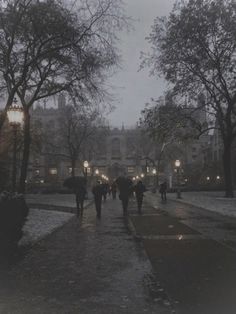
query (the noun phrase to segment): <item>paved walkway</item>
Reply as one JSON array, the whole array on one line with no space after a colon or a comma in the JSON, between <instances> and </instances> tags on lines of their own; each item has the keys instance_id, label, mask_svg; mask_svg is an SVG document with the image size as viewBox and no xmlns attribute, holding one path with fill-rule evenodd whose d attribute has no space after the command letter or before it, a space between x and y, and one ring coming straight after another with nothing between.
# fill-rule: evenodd
<instances>
[{"instance_id":1,"label":"paved walkway","mask_svg":"<svg viewBox=\"0 0 236 314\"><path fill-rule=\"evenodd\" d=\"M84 219L80 223L75 216L65 225L43 240L36 244L20 262L2 276L0 286L0 314L85 314L114 314L139 314L144 313L167 314L172 313L170 303L161 286L154 275L148 258L139 243L135 242L127 227L127 223L122 216L120 202L109 200L104 206L101 220L97 221L93 205L86 210Z\"/></svg>"},{"instance_id":2,"label":"paved walkway","mask_svg":"<svg viewBox=\"0 0 236 314\"><path fill-rule=\"evenodd\" d=\"M236 219L201 209L197 207L178 202L170 201L162 204L156 196L154 203L155 207L145 204L142 216L137 215L137 211L132 207L130 211L130 218L133 224L137 236L141 240L159 280L168 294L177 314L236 314L236 249L235 245L236 235Z\"/></svg>"}]
</instances>

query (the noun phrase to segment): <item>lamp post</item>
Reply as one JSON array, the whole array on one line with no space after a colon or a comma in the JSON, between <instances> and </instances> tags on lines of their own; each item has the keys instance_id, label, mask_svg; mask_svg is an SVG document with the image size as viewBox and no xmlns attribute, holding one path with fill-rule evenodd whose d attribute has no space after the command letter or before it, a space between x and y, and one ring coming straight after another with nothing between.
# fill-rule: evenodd
<instances>
[{"instance_id":1,"label":"lamp post","mask_svg":"<svg viewBox=\"0 0 236 314\"><path fill-rule=\"evenodd\" d=\"M86 188L86 192L85 199L88 199L87 186L88 185L87 180L88 169L89 165L88 161L84 161L83 166L84 166L85 180Z\"/></svg>"},{"instance_id":2,"label":"lamp post","mask_svg":"<svg viewBox=\"0 0 236 314\"><path fill-rule=\"evenodd\" d=\"M157 180L157 172L156 168L154 168L152 169L153 179L154 177L153 184L153 192L156 193L157 185L158 185Z\"/></svg>"},{"instance_id":3,"label":"lamp post","mask_svg":"<svg viewBox=\"0 0 236 314\"><path fill-rule=\"evenodd\" d=\"M83 165L84 167L84 171L86 179L87 179L88 168L89 164L88 161L84 161Z\"/></svg>"},{"instance_id":4,"label":"lamp post","mask_svg":"<svg viewBox=\"0 0 236 314\"><path fill-rule=\"evenodd\" d=\"M14 98L13 103L9 108L7 111L7 115L9 122L13 129L13 154L12 173L12 191L15 192L16 190L16 174L17 168L16 170L17 159L16 161L17 155L16 157L17 151L17 128L23 123L24 115L22 107L19 106L18 107L16 98Z\"/></svg>"},{"instance_id":5,"label":"lamp post","mask_svg":"<svg viewBox=\"0 0 236 314\"><path fill-rule=\"evenodd\" d=\"M175 162L175 166L177 171L177 199L181 199L180 183L180 168L181 164L180 160L176 160Z\"/></svg>"}]
</instances>

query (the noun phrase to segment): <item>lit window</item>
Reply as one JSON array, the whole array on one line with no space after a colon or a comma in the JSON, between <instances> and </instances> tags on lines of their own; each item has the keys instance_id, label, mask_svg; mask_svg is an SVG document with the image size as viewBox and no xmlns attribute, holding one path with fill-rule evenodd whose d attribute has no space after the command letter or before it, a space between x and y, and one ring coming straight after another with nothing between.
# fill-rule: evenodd
<instances>
[{"instance_id":1,"label":"lit window","mask_svg":"<svg viewBox=\"0 0 236 314\"><path fill-rule=\"evenodd\" d=\"M128 173L133 173L134 171L134 167L128 167L127 169Z\"/></svg>"},{"instance_id":2,"label":"lit window","mask_svg":"<svg viewBox=\"0 0 236 314\"><path fill-rule=\"evenodd\" d=\"M49 170L49 174L53 175L57 175L57 168L50 168Z\"/></svg>"},{"instance_id":3,"label":"lit window","mask_svg":"<svg viewBox=\"0 0 236 314\"><path fill-rule=\"evenodd\" d=\"M39 169L36 169L35 172L36 175L39 175L40 171Z\"/></svg>"}]
</instances>

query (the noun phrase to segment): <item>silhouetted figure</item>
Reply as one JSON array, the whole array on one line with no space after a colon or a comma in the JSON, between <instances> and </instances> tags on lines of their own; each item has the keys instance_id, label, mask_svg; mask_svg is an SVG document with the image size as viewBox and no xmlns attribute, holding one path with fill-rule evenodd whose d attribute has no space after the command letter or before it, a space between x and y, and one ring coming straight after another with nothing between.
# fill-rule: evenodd
<instances>
[{"instance_id":1,"label":"silhouetted figure","mask_svg":"<svg viewBox=\"0 0 236 314\"><path fill-rule=\"evenodd\" d=\"M164 183L160 184L160 186L159 193L160 191L162 201L166 202L165 201L167 200L166 194L167 190L167 184L166 182L162 182Z\"/></svg>"},{"instance_id":2,"label":"silhouetted figure","mask_svg":"<svg viewBox=\"0 0 236 314\"><path fill-rule=\"evenodd\" d=\"M97 214L97 218L101 219L101 208L102 202L103 190L102 183L101 185L100 181L97 181L96 185L92 188L92 192L94 196L95 206Z\"/></svg>"},{"instance_id":3,"label":"silhouetted figure","mask_svg":"<svg viewBox=\"0 0 236 314\"><path fill-rule=\"evenodd\" d=\"M138 209L138 213L141 214L142 205L143 201L144 192L146 191L146 187L145 186L142 182L143 181L138 181L138 183L134 186L134 190L137 202Z\"/></svg>"},{"instance_id":4,"label":"silhouetted figure","mask_svg":"<svg viewBox=\"0 0 236 314\"><path fill-rule=\"evenodd\" d=\"M103 183L101 184L102 188L102 193L103 199L105 202L107 198L107 194L109 191L109 185L107 183Z\"/></svg>"},{"instance_id":5,"label":"silhouetted figure","mask_svg":"<svg viewBox=\"0 0 236 314\"><path fill-rule=\"evenodd\" d=\"M123 209L123 215L126 216L128 212L128 208L129 198L132 193L132 182L130 179L123 177L121 177L116 180L119 190L119 199L121 200Z\"/></svg>"},{"instance_id":6,"label":"silhouetted figure","mask_svg":"<svg viewBox=\"0 0 236 314\"><path fill-rule=\"evenodd\" d=\"M116 183L114 181L111 186L111 191L113 200L116 199L117 187Z\"/></svg>"},{"instance_id":7,"label":"silhouetted figure","mask_svg":"<svg viewBox=\"0 0 236 314\"><path fill-rule=\"evenodd\" d=\"M76 200L77 210L77 217L83 216L84 205L84 201L87 193L86 188L84 185L78 185L75 189Z\"/></svg>"}]
</instances>

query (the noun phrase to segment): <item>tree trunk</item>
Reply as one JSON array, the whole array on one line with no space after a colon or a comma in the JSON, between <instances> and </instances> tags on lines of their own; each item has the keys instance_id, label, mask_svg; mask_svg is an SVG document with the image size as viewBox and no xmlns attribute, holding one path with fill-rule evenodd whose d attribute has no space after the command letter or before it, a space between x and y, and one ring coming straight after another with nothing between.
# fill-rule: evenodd
<instances>
[{"instance_id":1,"label":"tree trunk","mask_svg":"<svg viewBox=\"0 0 236 314\"><path fill-rule=\"evenodd\" d=\"M27 109L25 109L24 133L23 153L21 167L20 179L19 184L19 189L18 189L20 193L25 193L25 186L27 175L28 166L30 153L31 136L30 135L30 117L29 110Z\"/></svg>"},{"instance_id":2,"label":"tree trunk","mask_svg":"<svg viewBox=\"0 0 236 314\"><path fill-rule=\"evenodd\" d=\"M2 130L7 114L5 110L3 110L0 115L0 135Z\"/></svg>"},{"instance_id":3,"label":"tree trunk","mask_svg":"<svg viewBox=\"0 0 236 314\"><path fill-rule=\"evenodd\" d=\"M232 173L232 166L231 155L232 141L233 140L229 139L224 142L223 162L224 171L225 187L225 197L229 197L229 198L234 196L233 186Z\"/></svg>"}]
</instances>

